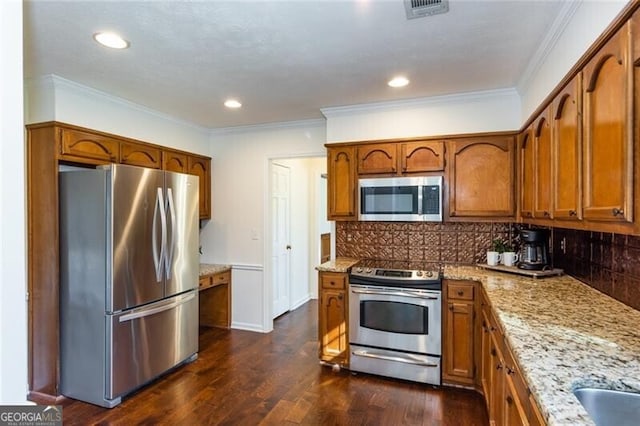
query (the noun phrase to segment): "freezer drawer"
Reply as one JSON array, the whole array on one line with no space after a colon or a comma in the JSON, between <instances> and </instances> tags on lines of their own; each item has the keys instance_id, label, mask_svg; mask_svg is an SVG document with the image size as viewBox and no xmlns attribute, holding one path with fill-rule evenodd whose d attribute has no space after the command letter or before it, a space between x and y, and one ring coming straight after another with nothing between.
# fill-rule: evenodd
<instances>
[{"instance_id":1,"label":"freezer drawer","mask_svg":"<svg viewBox=\"0 0 640 426\"><path fill-rule=\"evenodd\" d=\"M105 393L106 399L113 399L131 391L149 381L195 354L198 348L198 291L194 290L139 308L115 315L107 315L107 336L113 336L107 340L107 377Z\"/></svg>"}]
</instances>

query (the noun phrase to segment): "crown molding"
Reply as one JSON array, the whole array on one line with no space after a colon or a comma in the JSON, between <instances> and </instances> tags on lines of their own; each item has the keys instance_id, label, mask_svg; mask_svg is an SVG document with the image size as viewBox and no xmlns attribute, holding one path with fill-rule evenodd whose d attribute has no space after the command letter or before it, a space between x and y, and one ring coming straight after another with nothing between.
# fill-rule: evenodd
<instances>
[{"instance_id":1,"label":"crown molding","mask_svg":"<svg viewBox=\"0 0 640 426\"><path fill-rule=\"evenodd\" d=\"M537 49L530 59L524 71L517 82L516 87L519 93L523 93L525 89L529 86L533 77L540 69L564 32L575 14L582 4L582 1L568 1L562 3L562 7L550 27Z\"/></svg>"},{"instance_id":2,"label":"crown molding","mask_svg":"<svg viewBox=\"0 0 640 426\"><path fill-rule=\"evenodd\" d=\"M519 99L519 95L515 88L504 88L492 90L468 92L402 100L381 102L344 106L321 108L320 110L326 118L330 118L344 116L353 115L359 113L387 111L409 108L416 108L438 104L454 103L464 101L471 101L501 97L507 97L514 96Z\"/></svg>"},{"instance_id":3,"label":"crown molding","mask_svg":"<svg viewBox=\"0 0 640 426\"><path fill-rule=\"evenodd\" d=\"M246 133L260 131L286 129L318 127L322 127L326 126L326 119L323 118L319 119L313 119L279 122L260 124L219 128L214 128L210 129L210 135L213 136L229 134L233 134Z\"/></svg>"},{"instance_id":4,"label":"crown molding","mask_svg":"<svg viewBox=\"0 0 640 426\"><path fill-rule=\"evenodd\" d=\"M207 134L210 129L163 113L133 102L81 84L64 78L54 74L51 74L33 79L29 79L25 81L25 87L31 87L37 85L51 85L54 90L58 88L66 89L83 95L87 97L115 104L131 110L134 110L163 120L172 122L179 125L191 128L200 132Z\"/></svg>"}]
</instances>

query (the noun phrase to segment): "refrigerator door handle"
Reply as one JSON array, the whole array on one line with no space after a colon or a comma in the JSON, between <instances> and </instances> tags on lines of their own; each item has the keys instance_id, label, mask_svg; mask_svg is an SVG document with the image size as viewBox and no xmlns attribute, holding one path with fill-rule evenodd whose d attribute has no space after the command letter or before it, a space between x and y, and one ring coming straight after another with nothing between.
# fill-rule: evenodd
<instances>
[{"instance_id":1,"label":"refrigerator door handle","mask_svg":"<svg viewBox=\"0 0 640 426\"><path fill-rule=\"evenodd\" d=\"M144 308L136 309L130 313L122 315L118 319L120 323L142 318L173 309L191 300L196 296L194 291L189 294L181 297L173 298L177 300L164 301L159 303L153 304Z\"/></svg>"},{"instance_id":2,"label":"refrigerator door handle","mask_svg":"<svg viewBox=\"0 0 640 426\"><path fill-rule=\"evenodd\" d=\"M166 215L164 205L164 199L161 187L157 187L156 201L154 211L152 227L153 227L152 236L152 246L153 256L156 278L157 282L161 282L163 278L162 274L165 256L166 236ZM157 222L158 214L160 215L161 227L161 233L160 252L158 255L157 228Z\"/></svg>"},{"instance_id":3,"label":"refrigerator door handle","mask_svg":"<svg viewBox=\"0 0 640 426\"><path fill-rule=\"evenodd\" d=\"M169 279L171 278L171 270L173 262L173 258L175 250L175 234L177 225L176 224L176 215L172 189L168 187L167 191L167 195L168 213L170 214L171 226L171 240L167 248L165 256L165 264L166 278Z\"/></svg>"}]
</instances>

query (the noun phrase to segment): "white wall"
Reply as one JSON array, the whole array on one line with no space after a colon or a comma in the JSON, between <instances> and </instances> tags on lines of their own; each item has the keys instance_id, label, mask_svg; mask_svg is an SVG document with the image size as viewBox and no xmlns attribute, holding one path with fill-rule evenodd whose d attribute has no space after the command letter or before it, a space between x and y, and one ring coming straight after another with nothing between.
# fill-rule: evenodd
<instances>
[{"instance_id":1,"label":"white wall","mask_svg":"<svg viewBox=\"0 0 640 426\"><path fill-rule=\"evenodd\" d=\"M27 392L27 337L26 272L25 181L25 145L23 124L22 15L22 1L18 0L0 1L0 50L1 54L0 79L0 269L0 353L0 404L20 404L26 402Z\"/></svg>"},{"instance_id":2,"label":"white wall","mask_svg":"<svg viewBox=\"0 0 640 426\"><path fill-rule=\"evenodd\" d=\"M543 54L544 58L541 62L536 72L525 82L521 82L518 90L522 100L522 122L526 121L529 117L606 28L615 18L628 2L617 0L608 0L606 1L583 1L578 3L562 34L549 47L548 51Z\"/></svg>"},{"instance_id":3,"label":"white wall","mask_svg":"<svg viewBox=\"0 0 640 426\"><path fill-rule=\"evenodd\" d=\"M400 102L388 102L355 106L322 109L323 114L327 117L327 142L336 142L413 137L515 130L521 125L520 100L515 89L499 90L432 97Z\"/></svg>"},{"instance_id":4,"label":"white wall","mask_svg":"<svg viewBox=\"0 0 640 426\"><path fill-rule=\"evenodd\" d=\"M56 120L60 122L76 125L165 146L205 155L209 155L209 130L171 117L108 94L53 75L49 75L40 79L27 81L25 85L26 97L26 124Z\"/></svg>"},{"instance_id":5,"label":"white wall","mask_svg":"<svg viewBox=\"0 0 640 426\"><path fill-rule=\"evenodd\" d=\"M202 262L231 264L233 268L232 303L232 327L260 331L270 331L272 326L270 268L267 255L269 216L265 209L268 198L268 165L270 160L296 157L325 156L325 120L308 121L212 131L210 154L213 158L212 177L212 219L200 232L203 249ZM262 310L256 311L256 305L261 305Z\"/></svg>"}]
</instances>

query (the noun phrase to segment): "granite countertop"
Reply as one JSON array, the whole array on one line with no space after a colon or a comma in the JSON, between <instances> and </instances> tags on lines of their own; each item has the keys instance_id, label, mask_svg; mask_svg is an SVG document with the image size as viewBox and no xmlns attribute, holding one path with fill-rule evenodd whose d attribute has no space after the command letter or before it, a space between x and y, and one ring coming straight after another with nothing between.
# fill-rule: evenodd
<instances>
[{"instance_id":1,"label":"granite countertop","mask_svg":"<svg viewBox=\"0 0 640 426\"><path fill-rule=\"evenodd\" d=\"M360 261L360 259L342 257L318 265L315 269L322 272L331 272L344 273L349 271L347 270Z\"/></svg>"},{"instance_id":2,"label":"granite countertop","mask_svg":"<svg viewBox=\"0 0 640 426\"><path fill-rule=\"evenodd\" d=\"M593 422L572 392L575 388L592 387L640 392L640 312L633 309L601 293L569 276L534 279L503 273L487 271L476 267L467 266L463 267L445 267L444 278L476 280L482 283L524 377L543 414L549 425L593 425Z\"/></svg>"},{"instance_id":3,"label":"granite countertop","mask_svg":"<svg viewBox=\"0 0 640 426\"><path fill-rule=\"evenodd\" d=\"M200 263L200 269L199 276L211 275L216 273L225 272L231 270L231 265L213 264Z\"/></svg>"}]
</instances>

